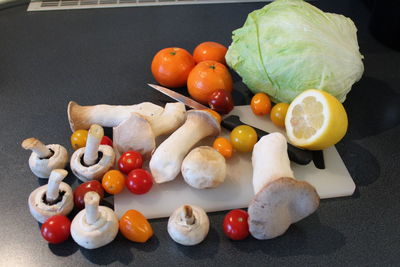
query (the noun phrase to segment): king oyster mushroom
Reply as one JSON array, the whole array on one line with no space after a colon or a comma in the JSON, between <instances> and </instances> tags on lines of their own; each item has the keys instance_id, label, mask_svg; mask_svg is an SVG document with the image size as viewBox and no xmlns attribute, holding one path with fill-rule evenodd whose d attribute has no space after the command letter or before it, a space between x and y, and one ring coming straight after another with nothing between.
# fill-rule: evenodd
<instances>
[{"instance_id":1,"label":"king oyster mushroom","mask_svg":"<svg viewBox=\"0 0 400 267\"><path fill-rule=\"evenodd\" d=\"M253 174L253 187L256 195L250 204L248 209L249 217L249 230L253 237L260 239L270 239L284 234L291 224L299 221L311 214L318 208L320 199L314 187L305 181L296 180L290 167L290 163L287 152L287 142L285 137L280 133L277 132L266 135L259 140L254 147L252 156Z\"/></svg>"}]
</instances>

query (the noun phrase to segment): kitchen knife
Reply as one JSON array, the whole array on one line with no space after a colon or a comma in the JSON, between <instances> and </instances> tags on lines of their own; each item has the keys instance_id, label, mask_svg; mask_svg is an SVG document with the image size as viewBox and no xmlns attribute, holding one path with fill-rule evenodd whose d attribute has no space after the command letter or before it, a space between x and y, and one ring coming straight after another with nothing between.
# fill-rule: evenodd
<instances>
[{"instance_id":1,"label":"kitchen knife","mask_svg":"<svg viewBox=\"0 0 400 267\"><path fill-rule=\"evenodd\" d=\"M301 165L305 165L309 163L313 160L313 154L319 157L317 162L315 159L314 162L317 168L324 168L324 164L322 154L315 154L311 151L298 148L288 143L288 151L289 159ZM152 84L148 84L149 86L166 95L194 109L208 109L208 107L197 102L192 99L167 88L157 85ZM237 126L245 124L241 121L239 117L235 115L230 115L223 118L221 124L225 128L229 130L233 130ZM270 134L266 132L253 126L252 126L256 131L259 138L265 135Z\"/></svg>"}]
</instances>

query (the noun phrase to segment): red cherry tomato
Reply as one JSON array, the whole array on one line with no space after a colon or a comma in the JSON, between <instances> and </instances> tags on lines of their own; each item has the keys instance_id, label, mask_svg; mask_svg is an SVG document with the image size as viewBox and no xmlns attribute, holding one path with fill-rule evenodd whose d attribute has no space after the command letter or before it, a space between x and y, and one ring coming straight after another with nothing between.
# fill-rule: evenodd
<instances>
[{"instance_id":1,"label":"red cherry tomato","mask_svg":"<svg viewBox=\"0 0 400 267\"><path fill-rule=\"evenodd\" d=\"M112 147L113 145L112 139L107 136L103 136L100 143L102 145L108 145Z\"/></svg>"},{"instance_id":2,"label":"red cherry tomato","mask_svg":"<svg viewBox=\"0 0 400 267\"><path fill-rule=\"evenodd\" d=\"M237 210L233 210L226 214L226 215L223 222L223 230L226 236L233 240L242 240L246 238L249 234L248 215L248 214L245 210L235 209Z\"/></svg>"},{"instance_id":3,"label":"red cherry tomato","mask_svg":"<svg viewBox=\"0 0 400 267\"><path fill-rule=\"evenodd\" d=\"M62 215L55 215L46 220L43 224L41 228L41 233L44 239L53 244L57 244L61 243L65 241L69 238L70 234L70 230L71 222L66 216Z\"/></svg>"},{"instance_id":4,"label":"red cherry tomato","mask_svg":"<svg viewBox=\"0 0 400 267\"><path fill-rule=\"evenodd\" d=\"M153 179L151 174L147 171L143 169L135 169L130 172L127 177L126 181L126 185L129 190L134 194L144 194L148 192L151 188L153 184Z\"/></svg>"},{"instance_id":5,"label":"red cherry tomato","mask_svg":"<svg viewBox=\"0 0 400 267\"><path fill-rule=\"evenodd\" d=\"M264 93L258 93L254 95L251 100L251 108L254 114L260 116L269 114L271 110L271 103L270 99L268 95Z\"/></svg>"},{"instance_id":6,"label":"red cherry tomato","mask_svg":"<svg viewBox=\"0 0 400 267\"><path fill-rule=\"evenodd\" d=\"M79 210L84 208L84 196L87 192L92 191L93 191L99 194L101 200L103 199L104 195L104 190L101 183L97 180L93 180L88 182L83 183L76 188L74 192L74 204Z\"/></svg>"},{"instance_id":7,"label":"red cherry tomato","mask_svg":"<svg viewBox=\"0 0 400 267\"><path fill-rule=\"evenodd\" d=\"M133 151L128 151L122 154L122 155L118 161L118 166L120 171L126 174L135 169L138 169L142 167L143 161L142 157L140 153L132 150Z\"/></svg>"},{"instance_id":8,"label":"red cherry tomato","mask_svg":"<svg viewBox=\"0 0 400 267\"><path fill-rule=\"evenodd\" d=\"M225 114L229 113L233 108L234 104L232 97L229 91L222 89L218 89L211 94L209 98L208 105L209 103L210 108L220 113Z\"/></svg>"}]
</instances>

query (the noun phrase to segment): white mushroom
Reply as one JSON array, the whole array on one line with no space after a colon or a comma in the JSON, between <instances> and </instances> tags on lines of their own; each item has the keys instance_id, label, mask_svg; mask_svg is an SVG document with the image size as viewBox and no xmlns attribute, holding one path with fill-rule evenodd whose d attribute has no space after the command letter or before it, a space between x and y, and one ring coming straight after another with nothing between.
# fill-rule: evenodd
<instances>
[{"instance_id":1,"label":"white mushroom","mask_svg":"<svg viewBox=\"0 0 400 267\"><path fill-rule=\"evenodd\" d=\"M115 154L113 148L107 145L100 145L100 141L104 135L104 131L102 127L98 125L94 124L90 128L88 135L86 146L75 151L72 156L70 164L72 172L82 181L85 182L95 179L99 180L113 165L115 160Z\"/></svg>"},{"instance_id":2,"label":"white mushroom","mask_svg":"<svg viewBox=\"0 0 400 267\"><path fill-rule=\"evenodd\" d=\"M211 147L207 146L201 146L194 149L187 155L183 161L181 168L182 175L185 181L191 186L200 189L216 187L222 183L225 179L226 175L226 165L225 158L217 151Z\"/></svg>"},{"instance_id":3,"label":"white mushroom","mask_svg":"<svg viewBox=\"0 0 400 267\"><path fill-rule=\"evenodd\" d=\"M58 214L67 215L70 213L73 208L73 193L71 187L67 184L61 181L66 177L68 173L66 170L60 169L56 169L52 171L47 184L37 188L30 195L28 201L29 208L32 215L35 219L41 223L43 223L50 217Z\"/></svg>"},{"instance_id":4,"label":"white mushroom","mask_svg":"<svg viewBox=\"0 0 400 267\"><path fill-rule=\"evenodd\" d=\"M146 158L148 158L154 150L156 145L156 138L161 135L168 134L174 131L183 124L186 118L186 112L184 104L180 103L167 103L163 112L158 115L152 116L150 120L148 116L147 117L135 112L130 113L127 119L123 121L117 126L113 128L113 143L118 153L122 154L130 150L134 150L139 152Z\"/></svg>"},{"instance_id":5,"label":"white mushroom","mask_svg":"<svg viewBox=\"0 0 400 267\"><path fill-rule=\"evenodd\" d=\"M191 148L200 140L208 136L217 136L220 132L220 126L216 119L213 118L208 112L199 110L192 110L187 112L187 119L185 123L173 133L163 142L159 146L155 151L149 163L150 169L154 179L158 183L167 182L173 180L180 172L182 161Z\"/></svg>"},{"instance_id":6,"label":"white mushroom","mask_svg":"<svg viewBox=\"0 0 400 267\"><path fill-rule=\"evenodd\" d=\"M113 241L117 234L119 225L117 216L112 209L104 206L99 206L100 197L95 191L89 191L84 195L85 208L78 213L74 218L71 224L71 235L74 241L81 246L88 249L93 249L101 247Z\"/></svg>"},{"instance_id":7,"label":"white mushroom","mask_svg":"<svg viewBox=\"0 0 400 267\"><path fill-rule=\"evenodd\" d=\"M22 143L22 147L27 150L33 150L29 159L29 165L31 170L37 177L42 178L49 178L51 171L55 169L63 169L67 165L69 156L67 150L62 146L57 144L53 144L45 145L39 140L35 138L27 138Z\"/></svg>"},{"instance_id":8,"label":"white mushroom","mask_svg":"<svg viewBox=\"0 0 400 267\"><path fill-rule=\"evenodd\" d=\"M190 246L198 244L204 240L208 233L209 229L209 219L206 213L202 208L195 206L188 205L184 205L175 210L169 219L168 224L168 232L171 237L174 241L178 243L186 246Z\"/></svg>"},{"instance_id":9,"label":"white mushroom","mask_svg":"<svg viewBox=\"0 0 400 267\"><path fill-rule=\"evenodd\" d=\"M294 178L287 152L287 142L285 137L279 133L272 133L261 138L254 147L252 156L253 172L253 187L256 195L250 204L248 209L249 217L249 230L253 237L260 239L270 239L284 234L291 224L297 222L311 214L319 207L319 197L314 187L305 181L299 181Z\"/></svg>"}]
</instances>

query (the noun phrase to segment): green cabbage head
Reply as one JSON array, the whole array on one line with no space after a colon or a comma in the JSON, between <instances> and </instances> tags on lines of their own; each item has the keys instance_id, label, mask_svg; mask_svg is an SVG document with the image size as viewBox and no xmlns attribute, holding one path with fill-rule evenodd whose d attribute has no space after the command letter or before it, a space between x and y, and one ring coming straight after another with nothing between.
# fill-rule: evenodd
<instances>
[{"instance_id":1,"label":"green cabbage head","mask_svg":"<svg viewBox=\"0 0 400 267\"><path fill-rule=\"evenodd\" d=\"M330 13L325 13L317 8L301 0L278 0L258 10L251 12L242 28L233 31L233 40L226 55L227 64L239 74L248 88L254 93L261 92L267 93L274 102L284 102L289 103L299 94L303 91L311 88L323 90L328 92L342 102L344 101L353 84L361 78L364 68L357 40L357 30L352 20L342 15Z\"/></svg>"}]
</instances>

